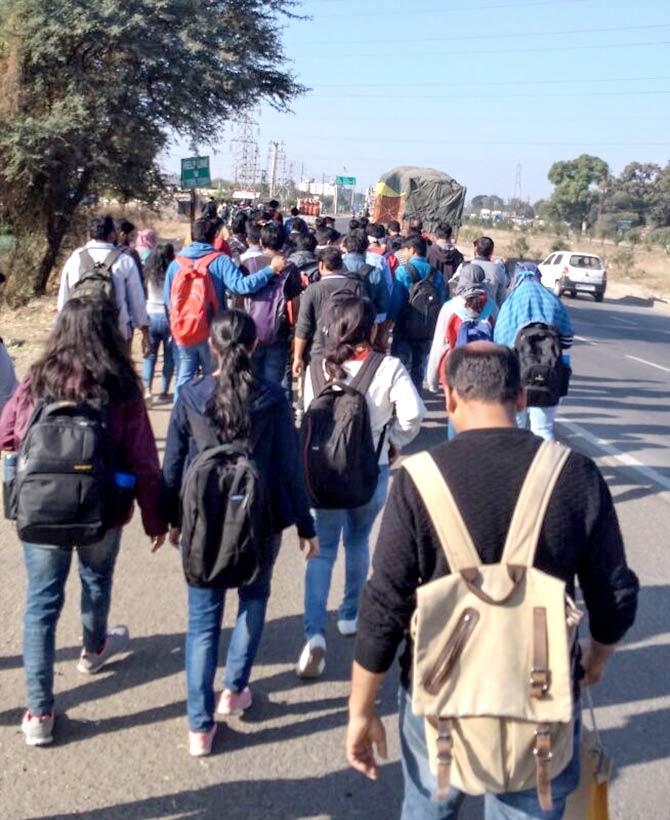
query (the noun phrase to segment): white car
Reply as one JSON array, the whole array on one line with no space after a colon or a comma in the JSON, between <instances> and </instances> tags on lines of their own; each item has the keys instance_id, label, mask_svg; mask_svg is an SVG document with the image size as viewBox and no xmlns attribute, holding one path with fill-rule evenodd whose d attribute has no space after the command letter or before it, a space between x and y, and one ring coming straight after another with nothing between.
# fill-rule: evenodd
<instances>
[{"instance_id":1,"label":"white car","mask_svg":"<svg viewBox=\"0 0 670 820\"><path fill-rule=\"evenodd\" d=\"M593 296L596 302L602 302L605 294L607 283L607 272L601 258L591 253L572 251L559 251L551 254L538 266L542 276L542 283L560 297L564 292L574 297L579 293L587 293Z\"/></svg>"}]
</instances>

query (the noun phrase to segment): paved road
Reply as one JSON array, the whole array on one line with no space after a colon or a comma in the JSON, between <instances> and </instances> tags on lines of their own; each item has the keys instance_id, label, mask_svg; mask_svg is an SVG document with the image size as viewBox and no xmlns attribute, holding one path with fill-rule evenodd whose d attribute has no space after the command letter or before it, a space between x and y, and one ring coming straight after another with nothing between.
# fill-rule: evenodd
<instances>
[{"instance_id":1,"label":"paved road","mask_svg":"<svg viewBox=\"0 0 670 820\"><path fill-rule=\"evenodd\" d=\"M132 654L93 679L81 678L75 671L81 631L76 615L78 587L73 578L59 630L56 681L59 708L58 743L46 750L27 749L18 729L24 697L21 663L21 616L25 586L20 552L11 526L0 521L0 569L3 582L0 603L0 818L178 818L275 819L389 820L398 815L400 780L395 727L395 674L389 677L379 704L392 737L391 758L378 784L367 784L347 769L342 748L351 642L338 637L332 621L328 635L328 669L324 680L307 685L298 683L292 670L301 647L302 564L294 537L286 537L277 569L267 628L253 682L256 704L247 719L228 722L218 738L215 756L200 762L187 758L183 676L184 588L177 555L168 548L153 557L135 519L127 530L118 568L112 622L128 622L133 635ZM594 692L605 741L618 766L612 789L613 820L664 820L668 817L670 737L670 562L668 551L670 458L668 452L670 377L670 316L638 301L593 303L585 299L569 303L580 339L573 353L575 376L572 394L562 411L562 435L574 446L598 456L615 496L633 565L644 585L638 622L613 664L607 680ZM430 417L415 449L441 441L445 430L440 401L430 399ZM156 432L162 445L168 414L165 409L153 413ZM469 801L462 816L468 820L482 817L479 801ZM331 603L335 605L343 582L338 566ZM225 616L228 628L234 616L233 594Z\"/></svg>"}]
</instances>

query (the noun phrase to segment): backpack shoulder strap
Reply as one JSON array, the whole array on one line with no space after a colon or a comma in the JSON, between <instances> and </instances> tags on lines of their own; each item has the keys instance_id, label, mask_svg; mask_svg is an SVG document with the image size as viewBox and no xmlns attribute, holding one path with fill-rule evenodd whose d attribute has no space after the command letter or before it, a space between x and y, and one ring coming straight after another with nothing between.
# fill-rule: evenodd
<instances>
[{"instance_id":1,"label":"backpack shoulder strap","mask_svg":"<svg viewBox=\"0 0 670 820\"><path fill-rule=\"evenodd\" d=\"M223 255L221 252L215 251L197 259L194 264L194 268L199 271L208 270L210 264L211 264L218 258Z\"/></svg>"},{"instance_id":2,"label":"backpack shoulder strap","mask_svg":"<svg viewBox=\"0 0 670 820\"><path fill-rule=\"evenodd\" d=\"M92 270L95 268L96 264L94 260L87 247L84 246L79 252L80 271L83 265L85 270Z\"/></svg>"},{"instance_id":3,"label":"backpack shoulder strap","mask_svg":"<svg viewBox=\"0 0 670 820\"><path fill-rule=\"evenodd\" d=\"M413 284L416 284L421 281L421 279L415 266L409 261L404 263L407 270L409 274Z\"/></svg>"},{"instance_id":4,"label":"backpack shoulder strap","mask_svg":"<svg viewBox=\"0 0 670 820\"><path fill-rule=\"evenodd\" d=\"M481 560L451 492L438 466L428 452L424 451L404 460L403 467L407 470L423 500L448 561L450 569L453 573L481 566Z\"/></svg>"},{"instance_id":5,"label":"backpack shoulder strap","mask_svg":"<svg viewBox=\"0 0 670 820\"><path fill-rule=\"evenodd\" d=\"M119 259L126 251L122 246L121 248L115 248L107 255L102 264L106 268L111 272L111 268Z\"/></svg>"},{"instance_id":6,"label":"backpack shoulder strap","mask_svg":"<svg viewBox=\"0 0 670 820\"><path fill-rule=\"evenodd\" d=\"M570 455L570 449L556 442L543 441L531 465L521 490L508 533L501 562L511 565L530 567L534 565L537 547L547 509L558 479Z\"/></svg>"},{"instance_id":7,"label":"backpack shoulder strap","mask_svg":"<svg viewBox=\"0 0 670 820\"><path fill-rule=\"evenodd\" d=\"M207 417L200 414L187 407L186 408L186 413L191 431L199 453L221 444L220 439L211 420Z\"/></svg>"},{"instance_id":8,"label":"backpack shoulder strap","mask_svg":"<svg viewBox=\"0 0 670 820\"><path fill-rule=\"evenodd\" d=\"M319 396L326 386L327 384L323 368L323 359L313 359L310 364L310 375L314 397Z\"/></svg>"},{"instance_id":9,"label":"backpack shoulder strap","mask_svg":"<svg viewBox=\"0 0 670 820\"><path fill-rule=\"evenodd\" d=\"M365 396L371 384L378 369L385 358L383 354L375 351L371 351L356 376L349 385Z\"/></svg>"}]
</instances>

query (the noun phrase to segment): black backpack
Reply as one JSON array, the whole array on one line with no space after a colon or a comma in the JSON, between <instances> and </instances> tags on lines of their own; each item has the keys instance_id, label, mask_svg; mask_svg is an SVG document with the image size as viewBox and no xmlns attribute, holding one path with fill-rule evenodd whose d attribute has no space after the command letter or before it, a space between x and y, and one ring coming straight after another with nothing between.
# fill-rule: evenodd
<instances>
[{"instance_id":1,"label":"black backpack","mask_svg":"<svg viewBox=\"0 0 670 820\"><path fill-rule=\"evenodd\" d=\"M66 547L89 545L101 540L110 525L116 510L114 476L114 445L109 424L108 406L99 408L87 403L42 400L35 408L18 454L13 508L16 515L18 534L23 541Z\"/></svg>"},{"instance_id":2,"label":"black backpack","mask_svg":"<svg viewBox=\"0 0 670 820\"><path fill-rule=\"evenodd\" d=\"M567 395L571 370L569 366L563 361L559 334L554 328L542 323L531 323L520 330L517 335L514 346L519 356L522 382L526 392L527 406L532 407L549 407L557 405L561 397Z\"/></svg>"},{"instance_id":3,"label":"black backpack","mask_svg":"<svg viewBox=\"0 0 670 820\"><path fill-rule=\"evenodd\" d=\"M405 266L411 278L412 282L409 292L409 299L404 311L401 324L402 336L411 341L425 341L433 338L439 314L442 306L437 288L435 284L435 270L431 268L429 275L422 279L414 266L411 262L406 262Z\"/></svg>"},{"instance_id":4,"label":"black backpack","mask_svg":"<svg viewBox=\"0 0 670 820\"><path fill-rule=\"evenodd\" d=\"M235 588L252 583L267 566L271 559L268 550L270 527L267 487L251 458L249 442L222 443L212 420L187 409L190 427L199 453L187 470L181 494L181 528L183 544L182 557L184 573L189 585L198 587Z\"/></svg>"},{"instance_id":5,"label":"black backpack","mask_svg":"<svg viewBox=\"0 0 670 820\"><path fill-rule=\"evenodd\" d=\"M125 252L125 248L114 248L102 262L96 263L88 250L84 248L80 253L80 266L83 266L83 272L78 280L71 289L70 298L100 297L108 299L114 302L115 294L112 272L112 268L121 255Z\"/></svg>"},{"instance_id":6,"label":"black backpack","mask_svg":"<svg viewBox=\"0 0 670 820\"><path fill-rule=\"evenodd\" d=\"M301 427L303 462L307 491L313 507L323 509L351 509L367 504L376 490L379 474L378 464L385 436L383 432L376 450L373 443L369 412L365 395L377 370L384 358L383 354L372 352L350 384L339 381L326 382L321 359L312 361L310 370L314 392L314 398L305 413Z\"/></svg>"}]
</instances>

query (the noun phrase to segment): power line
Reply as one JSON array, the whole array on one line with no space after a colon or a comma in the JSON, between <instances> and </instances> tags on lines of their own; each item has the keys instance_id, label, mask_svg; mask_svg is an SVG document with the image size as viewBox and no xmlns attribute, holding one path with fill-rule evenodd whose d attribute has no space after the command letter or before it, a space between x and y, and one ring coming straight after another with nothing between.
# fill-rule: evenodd
<instances>
[{"instance_id":1,"label":"power line","mask_svg":"<svg viewBox=\"0 0 670 820\"><path fill-rule=\"evenodd\" d=\"M510 2L493 5L463 6L448 8L443 7L439 8L420 9L412 8L408 11L383 11L383 18L393 16L414 17L418 15L433 15L438 16L449 15L459 11L494 11L499 9L518 8L529 8L540 7L549 5L554 6L572 4L582 4L589 0L540 0L536 2ZM351 17L349 12L331 12L324 14L320 14L319 18L330 18ZM355 15L356 19L364 17L374 17L378 18L381 16L379 11L370 12L356 11Z\"/></svg>"},{"instance_id":2,"label":"power line","mask_svg":"<svg viewBox=\"0 0 670 820\"><path fill-rule=\"evenodd\" d=\"M663 41L629 42L560 46L546 46L534 48L523 47L521 54L538 53L544 54L550 52L564 51L589 50L593 51L604 49L657 46L670 44L668 40ZM419 57L438 56L449 57L466 55L472 57L473 53L471 49L460 51L439 51L431 52L421 51ZM338 57L343 58L359 57L366 60L372 57L389 57L389 52L372 52L366 51L353 54L342 54L338 52ZM408 51L396 51L392 56L395 65L401 57L410 58L415 61L418 54ZM510 52L509 48L505 49L486 49L485 55L504 54L509 56Z\"/></svg>"},{"instance_id":3,"label":"power line","mask_svg":"<svg viewBox=\"0 0 670 820\"><path fill-rule=\"evenodd\" d=\"M585 28L565 30L546 30L532 32L524 31L519 31L507 33L499 33L483 35L457 35L457 41L497 40L511 38L543 36L549 35L556 36L579 34L609 33L625 31L647 30L651 29L670 28L670 24L666 23L629 26L623 26L603 28ZM410 43L441 42L453 42L453 37L425 37L414 39L402 39L403 45ZM362 40L353 40L347 39L343 46L358 45L370 45L370 39ZM316 46L332 45L332 41L308 41L301 41L301 45Z\"/></svg>"},{"instance_id":4,"label":"power line","mask_svg":"<svg viewBox=\"0 0 670 820\"><path fill-rule=\"evenodd\" d=\"M457 99L501 99L526 98L531 96L527 93L515 94L497 94L463 94L441 95L423 95L419 94L407 95L393 95L393 100L440 100L447 101ZM589 91L587 96L628 96L633 94L638 95L663 95L670 94L670 89L663 89L659 90L598 91ZM341 100L360 99L367 100L388 99L388 95L374 94L363 95L355 94L347 95L329 95L330 100ZM543 98L580 97L584 95L584 91L548 93L543 94Z\"/></svg>"},{"instance_id":5,"label":"power line","mask_svg":"<svg viewBox=\"0 0 670 820\"><path fill-rule=\"evenodd\" d=\"M510 80L488 81L469 81L461 82L457 81L449 82L438 81L434 82L422 82L422 81L403 83L394 82L382 83L314 84L309 86L313 89L320 88L392 88L427 87L442 87L449 86L462 87L520 85L566 85L571 83L590 84L621 82L664 81L670 80L670 74L661 76L633 77L619 77L592 79L556 80L552 79L538 80L529 80L525 78L521 78Z\"/></svg>"}]
</instances>

